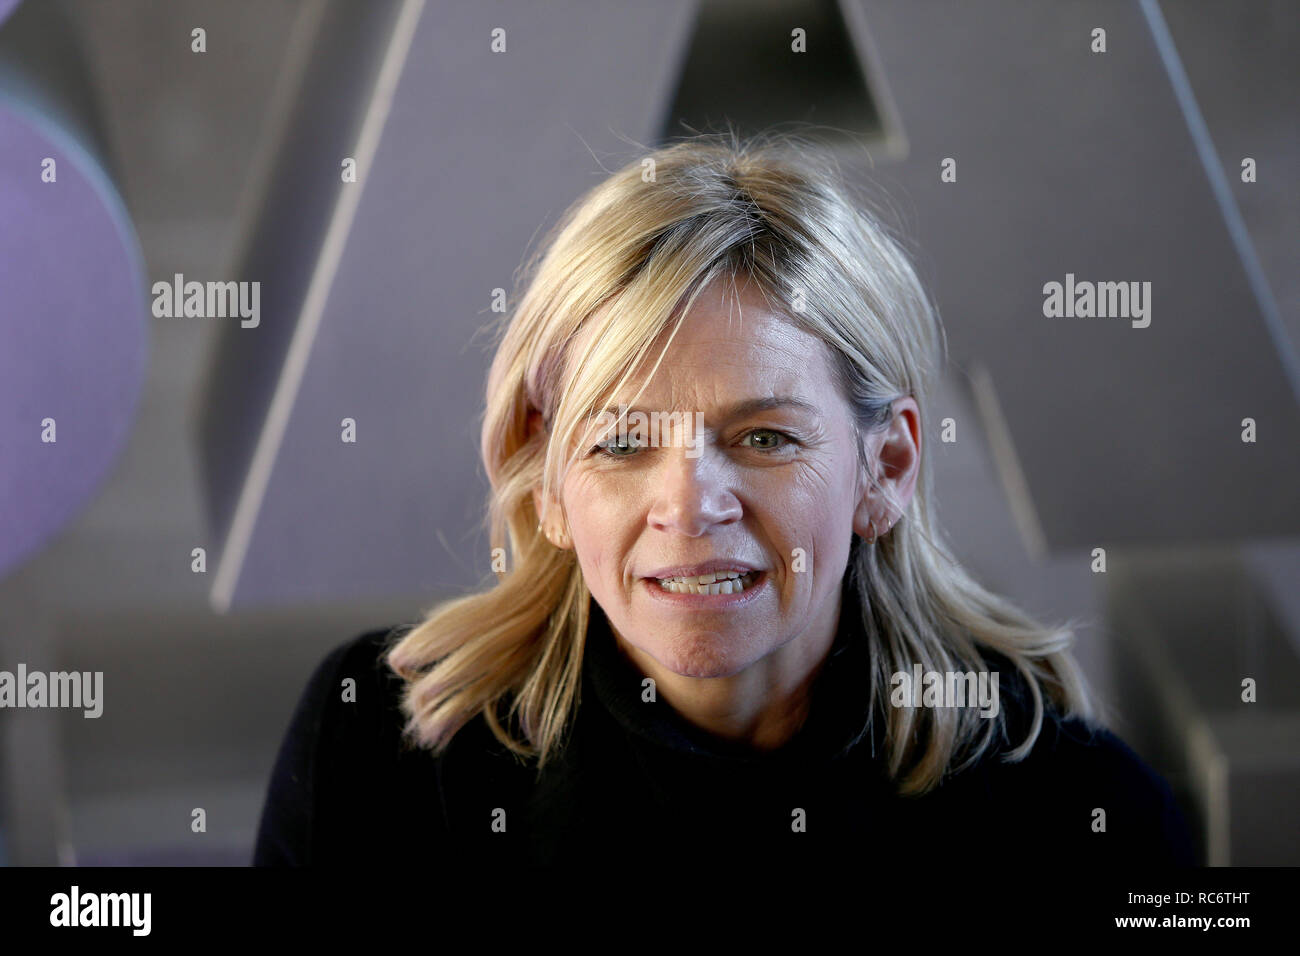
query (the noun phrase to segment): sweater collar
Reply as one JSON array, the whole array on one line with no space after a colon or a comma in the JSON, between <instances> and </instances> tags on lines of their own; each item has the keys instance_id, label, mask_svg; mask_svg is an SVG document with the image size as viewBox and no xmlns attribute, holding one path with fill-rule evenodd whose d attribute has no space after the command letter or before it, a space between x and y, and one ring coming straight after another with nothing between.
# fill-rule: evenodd
<instances>
[{"instance_id":1,"label":"sweater collar","mask_svg":"<svg viewBox=\"0 0 1300 956\"><path fill-rule=\"evenodd\" d=\"M737 762L834 759L859 746L878 751L880 738L870 732L870 704L871 656L857 592L846 574L841 593L841 608L836 636L822 669L813 682L809 714L796 735L776 750L762 752L722 739L689 722L662 698L651 704L641 699L644 676L617 646L604 611L593 600L583 666L585 683L606 711L628 732L662 747L681 752Z\"/></svg>"}]
</instances>

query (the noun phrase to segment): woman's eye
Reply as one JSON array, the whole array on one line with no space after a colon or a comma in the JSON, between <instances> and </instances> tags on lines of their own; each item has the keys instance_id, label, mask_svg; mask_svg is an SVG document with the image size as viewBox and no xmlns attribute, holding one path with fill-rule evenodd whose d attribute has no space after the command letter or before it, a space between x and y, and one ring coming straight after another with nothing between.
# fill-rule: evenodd
<instances>
[{"instance_id":1,"label":"woman's eye","mask_svg":"<svg viewBox=\"0 0 1300 956\"><path fill-rule=\"evenodd\" d=\"M742 445L764 452L782 450L797 443L792 437L783 432L772 429L754 429L747 433L742 440ZM632 441L620 443L616 438L596 443L589 451L589 455L602 455L609 458L622 459L634 457L642 446Z\"/></svg>"},{"instance_id":2,"label":"woman's eye","mask_svg":"<svg viewBox=\"0 0 1300 956\"><path fill-rule=\"evenodd\" d=\"M621 444L615 440L610 440L598 443L589 451L594 454L599 453L615 458L624 458L631 457L640 446L626 442Z\"/></svg>"},{"instance_id":3,"label":"woman's eye","mask_svg":"<svg viewBox=\"0 0 1300 956\"><path fill-rule=\"evenodd\" d=\"M745 439L755 438L759 439L758 443L748 446L761 450L774 450L782 448L791 443L790 436L778 431L770 429L755 429L746 434Z\"/></svg>"}]
</instances>

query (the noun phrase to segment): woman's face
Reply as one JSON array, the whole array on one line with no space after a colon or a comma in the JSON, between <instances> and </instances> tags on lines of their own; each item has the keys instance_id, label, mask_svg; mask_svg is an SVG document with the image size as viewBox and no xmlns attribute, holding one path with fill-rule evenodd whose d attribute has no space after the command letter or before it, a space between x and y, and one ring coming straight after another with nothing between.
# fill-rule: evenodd
<instances>
[{"instance_id":1,"label":"woman's face","mask_svg":"<svg viewBox=\"0 0 1300 956\"><path fill-rule=\"evenodd\" d=\"M808 632L834 632L853 532L869 537L871 519L883 534L891 519L860 473L849 407L834 386L824 345L766 310L760 293L745 285L737 298L730 283L716 283L701 294L636 407L648 413L679 412L683 428L635 431L629 423L625 444L611 428L606 451L584 449L562 485L562 505L570 540L589 588L619 637L677 675L703 678L732 676ZM745 578L707 589L731 594L693 593L709 585L664 584L717 562ZM879 449L884 432L868 439L868 449ZM626 402L630 393L615 397L615 405Z\"/></svg>"}]
</instances>

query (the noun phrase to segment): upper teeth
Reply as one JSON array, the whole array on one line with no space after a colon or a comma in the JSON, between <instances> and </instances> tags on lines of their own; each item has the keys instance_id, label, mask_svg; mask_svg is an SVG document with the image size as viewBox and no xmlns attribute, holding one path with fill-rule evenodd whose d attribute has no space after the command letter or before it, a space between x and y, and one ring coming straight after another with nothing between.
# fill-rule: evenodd
<instances>
[{"instance_id":1,"label":"upper teeth","mask_svg":"<svg viewBox=\"0 0 1300 956\"><path fill-rule=\"evenodd\" d=\"M731 579L735 579L741 577L744 572L732 571L724 571L720 572L688 577L675 577L660 579L666 582L670 581L678 583L703 584L711 584L718 580Z\"/></svg>"},{"instance_id":2,"label":"upper teeth","mask_svg":"<svg viewBox=\"0 0 1300 956\"><path fill-rule=\"evenodd\" d=\"M710 593L733 593L743 589L746 583L744 579L753 572L723 571L696 576L676 577L659 579L662 586L670 590L678 589L685 590L706 590Z\"/></svg>"}]
</instances>

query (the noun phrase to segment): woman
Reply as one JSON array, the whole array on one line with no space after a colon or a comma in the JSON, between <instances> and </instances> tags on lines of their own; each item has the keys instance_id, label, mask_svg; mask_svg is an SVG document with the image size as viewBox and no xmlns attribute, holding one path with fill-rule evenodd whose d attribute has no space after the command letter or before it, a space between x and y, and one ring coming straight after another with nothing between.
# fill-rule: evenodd
<instances>
[{"instance_id":1,"label":"woman","mask_svg":"<svg viewBox=\"0 0 1300 956\"><path fill-rule=\"evenodd\" d=\"M495 583L486 591L440 604L415 628L368 633L336 649L315 672L278 758L254 858L264 864L427 859L608 862L697 851L813 863L883 854L923 860L993 834L999 845L1051 846L1057 863L1192 862L1187 830L1165 783L1098 723L1065 630L1043 626L974 581L949 555L933 518L926 442L930 390L941 361L941 326L900 244L854 203L832 167L798 140L705 135L676 143L622 169L577 201L557 227L500 339L489 375L481 449L489 480Z\"/></svg>"}]
</instances>

